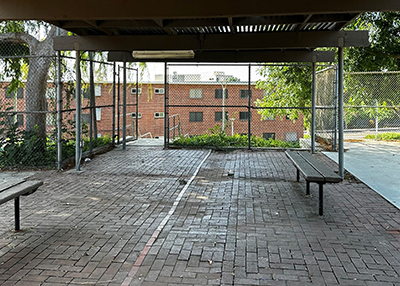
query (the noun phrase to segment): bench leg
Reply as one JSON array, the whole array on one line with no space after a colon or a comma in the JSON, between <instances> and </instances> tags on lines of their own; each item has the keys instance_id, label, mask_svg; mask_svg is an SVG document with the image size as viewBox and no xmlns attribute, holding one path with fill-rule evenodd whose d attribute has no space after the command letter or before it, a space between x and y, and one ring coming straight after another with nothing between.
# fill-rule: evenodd
<instances>
[{"instance_id":1,"label":"bench leg","mask_svg":"<svg viewBox=\"0 0 400 286\"><path fill-rule=\"evenodd\" d=\"M323 184L321 183L319 183L319 215L322 216L323 214Z\"/></svg>"},{"instance_id":2,"label":"bench leg","mask_svg":"<svg viewBox=\"0 0 400 286\"><path fill-rule=\"evenodd\" d=\"M296 172L297 177L296 178L298 183L300 180L300 173L298 169L297 170L297 174Z\"/></svg>"},{"instance_id":3,"label":"bench leg","mask_svg":"<svg viewBox=\"0 0 400 286\"><path fill-rule=\"evenodd\" d=\"M306 195L310 195L310 182L308 181L306 181Z\"/></svg>"},{"instance_id":4,"label":"bench leg","mask_svg":"<svg viewBox=\"0 0 400 286\"><path fill-rule=\"evenodd\" d=\"M21 198L18 197L14 198L14 204L15 220L15 231L20 231L20 199Z\"/></svg>"}]
</instances>

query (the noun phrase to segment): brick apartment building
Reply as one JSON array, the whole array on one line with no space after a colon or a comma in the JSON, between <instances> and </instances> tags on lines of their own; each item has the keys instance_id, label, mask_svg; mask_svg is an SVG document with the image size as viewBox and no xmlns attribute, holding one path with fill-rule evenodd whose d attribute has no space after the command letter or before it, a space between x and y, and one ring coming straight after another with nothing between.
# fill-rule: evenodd
<instances>
[{"instance_id":1,"label":"brick apartment building","mask_svg":"<svg viewBox=\"0 0 400 286\"><path fill-rule=\"evenodd\" d=\"M225 84L215 81L198 81L197 75L191 75L190 80L186 80L184 75L170 76L169 92L169 115L177 115L170 119L170 128L178 124L184 135L195 135L209 133L209 129L217 125L222 126L222 112L224 108L226 115L226 134L247 134L249 116L251 120L251 134L265 138L274 138L289 141L295 141L303 137L303 116L295 121L280 117L263 119L256 109L251 109L251 117L248 113L249 95L247 83L236 81ZM158 80L151 83L144 83L139 87L138 114L136 114L136 87L132 84L128 84L127 93L127 135L134 135L136 115L138 118L138 126L139 134L148 137L158 137L164 135L164 84ZM112 104L113 98L112 83L95 84L96 113L98 136L112 135ZM10 106L14 106L16 111L25 111L25 98L23 88L18 89L17 96L6 94L7 84L3 84L0 94L1 102ZM54 86L49 85L47 91L49 110L55 110L54 105L56 90ZM251 85L251 103L263 97L263 91L255 89L255 85ZM48 131L55 128L55 114L48 113L47 118ZM19 126L25 127L25 113L19 113L11 121L18 121ZM122 128L122 85L119 94L119 101L120 107L119 122L120 131ZM89 107L88 92L83 91L82 108ZM82 111L82 120L90 123L90 116L88 108ZM63 121L74 118L74 111L64 113ZM223 103L222 91L225 87L225 108L222 107ZM67 108L75 109L74 99ZM172 130L169 138L173 137ZM118 123L116 119L116 128L118 128ZM177 128L174 134L178 135ZM116 116L118 119L118 109Z\"/></svg>"}]
</instances>

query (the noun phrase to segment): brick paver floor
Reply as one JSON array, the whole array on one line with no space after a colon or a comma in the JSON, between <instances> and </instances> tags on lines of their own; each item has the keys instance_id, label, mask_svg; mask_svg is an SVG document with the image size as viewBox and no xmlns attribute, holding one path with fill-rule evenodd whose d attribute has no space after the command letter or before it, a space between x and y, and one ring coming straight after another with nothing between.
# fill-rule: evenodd
<instances>
[{"instance_id":1,"label":"brick paver floor","mask_svg":"<svg viewBox=\"0 0 400 286\"><path fill-rule=\"evenodd\" d=\"M305 196L305 182L297 183L295 169L282 152L237 150L228 152L201 150L163 150L158 147L139 147L129 146L125 152L119 148L97 157L82 167L84 172L41 172L34 176L44 179L45 184L33 195L21 198L23 232L13 233L13 202L0 205L0 285L155 285L338 285L400 285L400 211L357 180L348 179L341 183L325 186L324 217L318 216L317 185L311 185L312 197ZM335 164L320 153L319 158L336 169Z\"/></svg>"}]
</instances>

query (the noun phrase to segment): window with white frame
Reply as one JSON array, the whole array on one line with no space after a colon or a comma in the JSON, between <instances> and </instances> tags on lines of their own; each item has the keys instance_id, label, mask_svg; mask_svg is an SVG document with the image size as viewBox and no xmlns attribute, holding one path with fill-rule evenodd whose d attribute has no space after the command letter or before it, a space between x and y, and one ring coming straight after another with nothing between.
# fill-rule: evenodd
<instances>
[{"instance_id":1,"label":"window with white frame","mask_svg":"<svg viewBox=\"0 0 400 286\"><path fill-rule=\"evenodd\" d=\"M297 132L287 132L286 135L286 141L292 141L290 142L296 141L298 140L297 136Z\"/></svg>"},{"instance_id":2,"label":"window with white frame","mask_svg":"<svg viewBox=\"0 0 400 286\"><path fill-rule=\"evenodd\" d=\"M189 98L194 99L202 99L203 97L203 89L190 89L189 94Z\"/></svg>"},{"instance_id":3,"label":"window with white frame","mask_svg":"<svg viewBox=\"0 0 400 286\"><path fill-rule=\"evenodd\" d=\"M136 112L133 112L132 114L132 118L136 118ZM142 113L138 112L138 118L142 118Z\"/></svg>"},{"instance_id":4,"label":"window with white frame","mask_svg":"<svg viewBox=\"0 0 400 286\"><path fill-rule=\"evenodd\" d=\"M154 94L164 94L164 88L155 88L154 90Z\"/></svg>"},{"instance_id":5,"label":"window with white frame","mask_svg":"<svg viewBox=\"0 0 400 286\"><path fill-rule=\"evenodd\" d=\"M140 94L142 93L142 88L137 88L139 89L133 88L131 88L131 94L136 94L136 92L137 90L139 95Z\"/></svg>"},{"instance_id":6,"label":"window with white frame","mask_svg":"<svg viewBox=\"0 0 400 286\"><path fill-rule=\"evenodd\" d=\"M101 85L97 84L96 86L95 84L95 96L101 96Z\"/></svg>"},{"instance_id":7,"label":"window with white frame","mask_svg":"<svg viewBox=\"0 0 400 286\"><path fill-rule=\"evenodd\" d=\"M47 99L55 99L56 97L56 88L54 87L50 87L46 88L46 90L45 95Z\"/></svg>"},{"instance_id":8,"label":"window with white frame","mask_svg":"<svg viewBox=\"0 0 400 286\"><path fill-rule=\"evenodd\" d=\"M164 112L155 112L154 115L155 118L164 118Z\"/></svg>"},{"instance_id":9,"label":"window with white frame","mask_svg":"<svg viewBox=\"0 0 400 286\"><path fill-rule=\"evenodd\" d=\"M101 119L101 108L96 108L96 121L100 121Z\"/></svg>"}]
</instances>

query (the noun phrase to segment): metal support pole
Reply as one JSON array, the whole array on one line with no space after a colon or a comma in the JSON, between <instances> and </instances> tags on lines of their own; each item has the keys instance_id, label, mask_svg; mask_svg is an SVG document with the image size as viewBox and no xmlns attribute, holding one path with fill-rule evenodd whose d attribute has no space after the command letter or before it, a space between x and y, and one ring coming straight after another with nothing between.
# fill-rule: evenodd
<instances>
[{"instance_id":1,"label":"metal support pole","mask_svg":"<svg viewBox=\"0 0 400 286\"><path fill-rule=\"evenodd\" d=\"M323 214L323 184L321 183L319 183L319 215L322 216Z\"/></svg>"},{"instance_id":2,"label":"metal support pole","mask_svg":"<svg viewBox=\"0 0 400 286\"><path fill-rule=\"evenodd\" d=\"M127 111L126 107L127 101L127 93L126 95L127 84L126 65L126 61L124 61L123 64L123 150L126 150L126 117Z\"/></svg>"},{"instance_id":3,"label":"metal support pole","mask_svg":"<svg viewBox=\"0 0 400 286\"><path fill-rule=\"evenodd\" d=\"M168 104L169 106L168 95L168 66L166 61L164 64L164 148L167 149L169 148L169 111Z\"/></svg>"},{"instance_id":4,"label":"metal support pole","mask_svg":"<svg viewBox=\"0 0 400 286\"><path fill-rule=\"evenodd\" d=\"M92 134L94 138L97 138L97 132L98 134L97 125L96 109L95 96L94 76L93 59L93 52L89 52L90 76L90 87L89 85L90 91L90 109L91 119L90 126L92 130L91 130L90 134L91 138L90 139L92 143ZM90 152L92 152L92 146L90 146Z\"/></svg>"},{"instance_id":5,"label":"metal support pole","mask_svg":"<svg viewBox=\"0 0 400 286\"><path fill-rule=\"evenodd\" d=\"M57 125L57 169L60 170L62 169L62 98L61 65L61 51L57 51L57 119L56 117ZM61 32L59 27L57 30L57 35L59 36Z\"/></svg>"},{"instance_id":6,"label":"metal support pole","mask_svg":"<svg viewBox=\"0 0 400 286\"><path fill-rule=\"evenodd\" d=\"M334 134L333 147L333 151L337 151L338 129L338 67L336 64L335 69L335 73L334 92Z\"/></svg>"},{"instance_id":7,"label":"metal support pole","mask_svg":"<svg viewBox=\"0 0 400 286\"><path fill-rule=\"evenodd\" d=\"M115 123L116 105L115 101L116 97L116 64L114 61L113 66L113 89L112 94L113 98L112 117L112 138L114 145L115 143Z\"/></svg>"},{"instance_id":8,"label":"metal support pole","mask_svg":"<svg viewBox=\"0 0 400 286\"><path fill-rule=\"evenodd\" d=\"M135 129L136 139L138 139L139 133L138 123L139 121L139 108L138 104L139 98L139 82L138 84L139 78L139 69L137 69L136 72L136 124Z\"/></svg>"},{"instance_id":9,"label":"metal support pole","mask_svg":"<svg viewBox=\"0 0 400 286\"><path fill-rule=\"evenodd\" d=\"M315 154L315 123L316 103L316 63L317 62L313 61L312 66L312 99L311 106L312 104L311 113L311 148L312 154Z\"/></svg>"},{"instance_id":10,"label":"metal support pole","mask_svg":"<svg viewBox=\"0 0 400 286\"><path fill-rule=\"evenodd\" d=\"M81 150L82 146L81 145L82 136L81 107L81 79L80 62L81 58L80 55L80 51L76 51L76 83L75 87L76 107L76 146L75 158L76 166L76 171L80 171Z\"/></svg>"},{"instance_id":11,"label":"metal support pole","mask_svg":"<svg viewBox=\"0 0 400 286\"><path fill-rule=\"evenodd\" d=\"M120 142L120 68L122 67L118 66L118 85L117 102L117 144L121 143Z\"/></svg>"},{"instance_id":12,"label":"metal support pole","mask_svg":"<svg viewBox=\"0 0 400 286\"><path fill-rule=\"evenodd\" d=\"M248 148L250 151L251 147L251 122L252 118L251 113L251 66L249 63L248 76Z\"/></svg>"},{"instance_id":13,"label":"metal support pole","mask_svg":"<svg viewBox=\"0 0 400 286\"><path fill-rule=\"evenodd\" d=\"M338 158L339 164L339 174L344 180L344 130L343 121L344 117L343 94L343 48L341 45L338 49L338 59L339 63L338 68L338 116L339 138L339 154Z\"/></svg>"},{"instance_id":14,"label":"metal support pole","mask_svg":"<svg viewBox=\"0 0 400 286\"><path fill-rule=\"evenodd\" d=\"M15 231L20 231L20 197L16 197L15 199L14 197L14 204L15 222Z\"/></svg>"}]
</instances>

